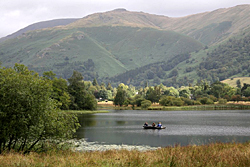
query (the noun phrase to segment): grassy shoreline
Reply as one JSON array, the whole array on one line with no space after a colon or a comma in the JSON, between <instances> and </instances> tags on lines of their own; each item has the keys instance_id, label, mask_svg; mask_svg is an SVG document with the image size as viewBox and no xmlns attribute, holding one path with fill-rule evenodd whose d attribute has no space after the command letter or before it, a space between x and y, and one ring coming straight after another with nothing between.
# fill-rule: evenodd
<instances>
[{"instance_id":1,"label":"grassy shoreline","mask_svg":"<svg viewBox=\"0 0 250 167\"><path fill-rule=\"evenodd\" d=\"M138 151L116 150L111 150L102 152L98 151L90 152L57 151L55 151L44 153L32 153L28 155L23 155L19 153L13 153L15 152L0 154L0 166L6 167L13 166L57 166L61 167L72 166L179 166L183 167L190 166L196 167L197 166L250 166L250 143L249 142L245 143L213 143L206 145L202 145L198 146L194 145L186 146L178 146L161 148L156 150L143 152Z\"/></svg>"}]
</instances>

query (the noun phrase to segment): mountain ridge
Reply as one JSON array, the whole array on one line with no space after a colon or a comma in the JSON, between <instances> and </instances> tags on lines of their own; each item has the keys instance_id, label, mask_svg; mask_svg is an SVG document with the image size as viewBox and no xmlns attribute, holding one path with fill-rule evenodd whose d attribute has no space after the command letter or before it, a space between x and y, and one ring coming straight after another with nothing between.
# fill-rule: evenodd
<instances>
[{"instance_id":1,"label":"mountain ridge","mask_svg":"<svg viewBox=\"0 0 250 167\"><path fill-rule=\"evenodd\" d=\"M48 28L53 27L66 25L71 23L79 19L75 18L67 18L65 19L57 19L45 21L38 22L30 25L19 30L11 34L6 36L7 37L0 38L0 42L2 42L9 39L18 37L19 36L28 31L37 30L45 28Z\"/></svg>"}]
</instances>

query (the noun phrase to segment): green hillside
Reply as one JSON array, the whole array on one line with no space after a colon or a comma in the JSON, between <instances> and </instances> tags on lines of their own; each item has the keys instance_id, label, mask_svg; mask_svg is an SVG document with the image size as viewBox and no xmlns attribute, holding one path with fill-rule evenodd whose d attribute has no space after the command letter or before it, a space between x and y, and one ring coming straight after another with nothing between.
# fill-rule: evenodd
<instances>
[{"instance_id":1,"label":"green hillside","mask_svg":"<svg viewBox=\"0 0 250 167\"><path fill-rule=\"evenodd\" d=\"M0 45L1 52L0 56L3 66L13 66L16 62L25 64L31 69L42 73L43 71L50 70L54 71L58 75L66 78L71 75L73 70L77 70L83 73L87 79L110 77L123 72L155 62L167 60L178 54L188 53L202 48L202 44L189 37L174 32L149 28L129 27L111 27L106 26L102 27L81 28L67 29L62 29L54 28L29 32L24 35L14 39L9 40ZM88 60L92 61L94 64L91 70L85 67Z\"/></svg>"},{"instance_id":2,"label":"green hillside","mask_svg":"<svg viewBox=\"0 0 250 167\"><path fill-rule=\"evenodd\" d=\"M231 78L240 77L249 77L250 69L250 35L248 31L240 35L230 39L226 42L209 48L206 47L198 52L194 52L189 54L182 54L178 55L173 58L166 61L154 63L119 75L112 78L110 82L114 82L117 83L121 81L127 84L131 83L132 84L137 86L142 85L146 80L152 85L163 83L164 85L176 87L186 85L193 84L200 80L206 80L212 83L216 81L222 81L228 78L231 82ZM245 80L242 82L246 82Z\"/></svg>"}]
</instances>

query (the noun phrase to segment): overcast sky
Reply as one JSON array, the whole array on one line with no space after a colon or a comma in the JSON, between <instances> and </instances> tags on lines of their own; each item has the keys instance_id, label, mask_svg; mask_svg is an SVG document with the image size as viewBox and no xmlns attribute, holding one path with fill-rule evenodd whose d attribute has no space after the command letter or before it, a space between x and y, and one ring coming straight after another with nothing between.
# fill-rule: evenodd
<instances>
[{"instance_id":1,"label":"overcast sky","mask_svg":"<svg viewBox=\"0 0 250 167\"><path fill-rule=\"evenodd\" d=\"M179 17L208 11L212 11L221 8L226 8L231 7L242 4L250 4L250 0L0 0L0 37L6 36L15 32L29 25L37 22L55 19L64 18L81 18L93 13L109 11L118 8L124 8L130 11L135 11L168 16L171 17Z\"/></svg>"}]
</instances>

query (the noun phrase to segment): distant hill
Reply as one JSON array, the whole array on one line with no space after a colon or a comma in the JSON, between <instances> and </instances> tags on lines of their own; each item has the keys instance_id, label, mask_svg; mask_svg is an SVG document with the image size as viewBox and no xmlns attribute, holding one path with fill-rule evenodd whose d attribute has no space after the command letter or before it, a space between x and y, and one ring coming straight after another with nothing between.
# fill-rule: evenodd
<instances>
[{"instance_id":1,"label":"distant hill","mask_svg":"<svg viewBox=\"0 0 250 167\"><path fill-rule=\"evenodd\" d=\"M28 31L37 30L45 28L49 28L57 26L61 26L69 24L79 19L56 19L54 20L44 21L36 23L35 23L24 28L14 33L2 38L0 38L0 42L2 42L8 39L15 38L19 36Z\"/></svg>"},{"instance_id":2,"label":"distant hill","mask_svg":"<svg viewBox=\"0 0 250 167\"><path fill-rule=\"evenodd\" d=\"M237 76L246 76L248 71L247 63L250 51L248 42L250 31L250 5L242 5L234 7L177 18L156 15L140 12L133 12L122 9L118 9L102 13L96 13L80 19L72 19L57 22L53 21L53 26L49 26L49 22L43 25L48 27L37 26L33 25L33 31L27 31L17 34L9 39L0 43L0 60L3 66L12 66L16 63L21 63L26 65L31 69L41 73L51 70L63 78L69 78L74 69L80 72L84 75L85 80L92 80L96 77L99 82L111 82L117 84L121 82L129 84L139 85L148 80L151 84L162 83L171 86L176 86L187 85L202 79L206 79L211 82Z\"/></svg>"}]
</instances>

